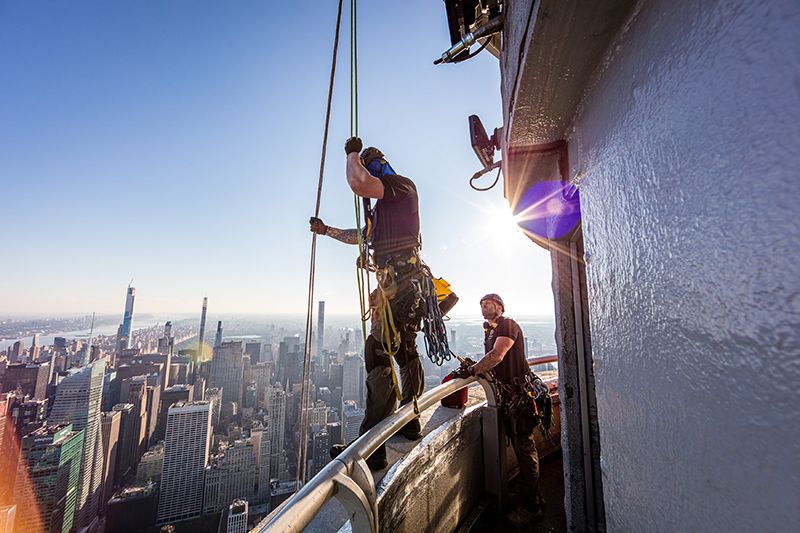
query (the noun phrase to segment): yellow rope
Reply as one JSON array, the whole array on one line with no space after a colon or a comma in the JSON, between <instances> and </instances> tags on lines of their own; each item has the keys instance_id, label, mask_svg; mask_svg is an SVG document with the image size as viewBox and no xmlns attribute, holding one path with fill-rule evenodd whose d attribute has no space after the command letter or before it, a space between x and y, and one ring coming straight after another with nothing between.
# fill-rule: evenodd
<instances>
[{"instance_id":1,"label":"yellow rope","mask_svg":"<svg viewBox=\"0 0 800 533\"><path fill-rule=\"evenodd\" d=\"M389 300L379 282L379 292L381 299L379 306L381 308L382 336L381 344L383 349L387 354L389 358L389 365L391 372L393 387L397 400L401 401L402 398L394 365L394 357L399 349L401 337L395 325Z\"/></svg>"}]
</instances>

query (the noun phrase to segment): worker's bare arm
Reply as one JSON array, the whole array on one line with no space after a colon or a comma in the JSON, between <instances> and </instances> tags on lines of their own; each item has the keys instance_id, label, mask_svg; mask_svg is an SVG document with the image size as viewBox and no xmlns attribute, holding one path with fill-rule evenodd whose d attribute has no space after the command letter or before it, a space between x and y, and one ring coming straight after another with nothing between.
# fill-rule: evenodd
<instances>
[{"instance_id":1,"label":"worker's bare arm","mask_svg":"<svg viewBox=\"0 0 800 533\"><path fill-rule=\"evenodd\" d=\"M474 364L472 370L475 375L484 373L490 370L496 366L502 361L506 354L513 345L515 341L508 337L498 336L493 347L481 360Z\"/></svg>"},{"instance_id":2,"label":"worker's bare arm","mask_svg":"<svg viewBox=\"0 0 800 533\"><path fill-rule=\"evenodd\" d=\"M326 235L343 243L355 245L358 244L358 229L339 229L328 225Z\"/></svg>"},{"instance_id":3,"label":"worker's bare arm","mask_svg":"<svg viewBox=\"0 0 800 533\"><path fill-rule=\"evenodd\" d=\"M354 152L347 155L346 174L348 183L352 191L357 195L368 198L382 199L384 195L384 187L382 181L372 176L363 165L358 153Z\"/></svg>"}]
</instances>

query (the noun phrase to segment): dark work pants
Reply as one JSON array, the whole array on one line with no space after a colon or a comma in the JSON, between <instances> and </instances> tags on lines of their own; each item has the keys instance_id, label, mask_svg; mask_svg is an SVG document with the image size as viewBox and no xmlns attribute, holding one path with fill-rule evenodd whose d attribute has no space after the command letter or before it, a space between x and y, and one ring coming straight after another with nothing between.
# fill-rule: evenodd
<instances>
[{"instance_id":1,"label":"dark work pants","mask_svg":"<svg viewBox=\"0 0 800 533\"><path fill-rule=\"evenodd\" d=\"M539 460L534 438L534 432L532 431L527 435L519 435L510 437L515 454L518 462L520 474L519 493L519 504L530 511L535 511L539 506L543 504L543 499L540 491L539 482Z\"/></svg>"},{"instance_id":2,"label":"dark work pants","mask_svg":"<svg viewBox=\"0 0 800 533\"><path fill-rule=\"evenodd\" d=\"M367 372L367 394L365 416L360 428L360 434L364 433L394 412L396 405L396 397L393 388L389 356L383 349L380 341L369 335L365 347L365 364ZM411 402L414 396L420 396L424 387L424 376L422 366L415 348L411 354L406 348L410 345L404 341L394 358L400 367L400 379L402 399L401 405ZM419 419L415 419L403 428L402 433L411 433L420 431ZM381 446L373 455L374 458L386 458L385 446Z\"/></svg>"}]
</instances>

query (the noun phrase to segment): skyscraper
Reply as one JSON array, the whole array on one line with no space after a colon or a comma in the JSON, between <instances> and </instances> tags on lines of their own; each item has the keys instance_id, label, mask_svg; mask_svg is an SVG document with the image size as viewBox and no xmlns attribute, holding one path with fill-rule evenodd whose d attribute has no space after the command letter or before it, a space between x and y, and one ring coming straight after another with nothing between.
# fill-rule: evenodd
<instances>
[{"instance_id":1,"label":"skyscraper","mask_svg":"<svg viewBox=\"0 0 800 533\"><path fill-rule=\"evenodd\" d=\"M164 447L164 458L157 518L158 524L195 517L202 513L205 469L208 463L211 441L211 415L209 401L180 402L169 407Z\"/></svg>"},{"instance_id":2,"label":"skyscraper","mask_svg":"<svg viewBox=\"0 0 800 533\"><path fill-rule=\"evenodd\" d=\"M0 505L11 503L19 455L18 436L16 432L13 417L14 410L18 408L20 404L24 402L24 396L17 392L0 394L0 480L4 480L0 484Z\"/></svg>"},{"instance_id":3,"label":"skyscraper","mask_svg":"<svg viewBox=\"0 0 800 533\"><path fill-rule=\"evenodd\" d=\"M142 456L137 466L136 473L136 482L142 485L146 485L149 481L160 482L163 468L164 450L163 444L157 444Z\"/></svg>"},{"instance_id":4,"label":"skyscraper","mask_svg":"<svg viewBox=\"0 0 800 533\"><path fill-rule=\"evenodd\" d=\"M168 410L171 405L178 402L190 402L196 399L202 399L199 396L195 397L193 385L180 384L182 385L174 385L162 391L160 397L160 405L158 413L156 429L156 440L162 440L166 427Z\"/></svg>"},{"instance_id":5,"label":"skyscraper","mask_svg":"<svg viewBox=\"0 0 800 533\"><path fill-rule=\"evenodd\" d=\"M282 453L284 445L286 410L286 394L281 385L278 384L267 389L267 396L268 430L267 434L271 445L270 470L272 477L279 477L284 467L282 459Z\"/></svg>"},{"instance_id":6,"label":"skyscraper","mask_svg":"<svg viewBox=\"0 0 800 533\"><path fill-rule=\"evenodd\" d=\"M270 460L271 446L269 433L265 427L258 423L251 428L251 437L256 453L256 494L254 503L259 504L263 504L268 502L270 497Z\"/></svg>"},{"instance_id":7,"label":"skyscraper","mask_svg":"<svg viewBox=\"0 0 800 533\"><path fill-rule=\"evenodd\" d=\"M262 347L261 342L247 342L245 345L245 354L249 354L251 359L251 365L258 365L261 361L261 351Z\"/></svg>"},{"instance_id":8,"label":"skyscraper","mask_svg":"<svg viewBox=\"0 0 800 533\"><path fill-rule=\"evenodd\" d=\"M47 531L67 532L73 527L80 490L82 455L84 431L74 431L72 424L63 424L43 427L22 439L20 456L14 492L14 501L17 505L15 532L20 533Z\"/></svg>"},{"instance_id":9,"label":"skyscraper","mask_svg":"<svg viewBox=\"0 0 800 533\"><path fill-rule=\"evenodd\" d=\"M256 473L256 450L251 439L235 441L214 458L214 463L206 468L206 483L204 513L217 512L226 508L228 503L236 499L251 499L255 493Z\"/></svg>"},{"instance_id":10,"label":"skyscraper","mask_svg":"<svg viewBox=\"0 0 800 533\"><path fill-rule=\"evenodd\" d=\"M364 407L364 382L365 384L364 370L365 366L362 358L358 355L352 355L344 358L342 393L342 401L355 401L359 407Z\"/></svg>"},{"instance_id":11,"label":"skyscraper","mask_svg":"<svg viewBox=\"0 0 800 533\"><path fill-rule=\"evenodd\" d=\"M147 379L145 375L140 375L124 380L122 387L123 395L120 396L123 403L129 403L133 405L133 414L136 421L135 426L135 436L136 446L133 463L137 463L139 458L146 450L147 435L148 429L147 418L148 410ZM127 395L123 394L127 389Z\"/></svg>"},{"instance_id":12,"label":"skyscraper","mask_svg":"<svg viewBox=\"0 0 800 533\"><path fill-rule=\"evenodd\" d=\"M202 307L199 334L198 348L195 361L195 366L199 362L203 360L203 346L204 340L205 328L207 309L207 297L204 297Z\"/></svg>"},{"instance_id":13,"label":"skyscraper","mask_svg":"<svg viewBox=\"0 0 800 533\"><path fill-rule=\"evenodd\" d=\"M135 288L129 285L127 289L125 309L122 323L118 331L118 353L123 349L127 349L131 347L131 341L133 313L135 294Z\"/></svg>"},{"instance_id":14,"label":"skyscraper","mask_svg":"<svg viewBox=\"0 0 800 533\"><path fill-rule=\"evenodd\" d=\"M165 323L164 332L164 336L158 340L158 353L166 356L166 360L164 372L164 380L161 386L162 390L169 386L171 364L174 347L174 337L172 331L172 322L169 321Z\"/></svg>"},{"instance_id":15,"label":"skyscraper","mask_svg":"<svg viewBox=\"0 0 800 533\"><path fill-rule=\"evenodd\" d=\"M36 333L33 337L32 345L30 351L30 361L35 362L39 358L41 349L40 344L40 334Z\"/></svg>"},{"instance_id":16,"label":"skyscraper","mask_svg":"<svg viewBox=\"0 0 800 533\"><path fill-rule=\"evenodd\" d=\"M7 357L10 362L14 363L21 362L23 358L24 352L24 343L18 340L9 349Z\"/></svg>"},{"instance_id":17,"label":"skyscraper","mask_svg":"<svg viewBox=\"0 0 800 533\"><path fill-rule=\"evenodd\" d=\"M225 533L247 533L248 500L238 499L232 502L228 508Z\"/></svg>"},{"instance_id":18,"label":"skyscraper","mask_svg":"<svg viewBox=\"0 0 800 533\"><path fill-rule=\"evenodd\" d=\"M115 473L119 444L121 413L114 411L101 413L101 439L103 454L103 469L102 478L103 480L102 497L99 505L101 510L104 510L107 502L113 495Z\"/></svg>"},{"instance_id":19,"label":"skyscraper","mask_svg":"<svg viewBox=\"0 0 800 533\"><path fill-rule=\"evenodd\" d=\"M118 443L118 450L114 476L114 483L117 484L127 476L135 467L134 461L137 443L137 426L138 420L134 415L134 405L127 403L121 403L113 406L112 411L119 413L120 419L120 425Z\"/></svg>"},{"instance_id":20,"label":"skyscraper","mask_svg":"<svg viewBox=\"0 0 800 533\"><path fill-rule=\"evenodd\" d=\"M2 379L2 387L1 392L8 392L21 389L24 394L34 398L41 399L45 399L49 373L49 364L25 363L15 363L8 366Z\"/></svg>"},{"instance_id":21,"label":"skyscraper","mask_svg":"<svg viewBox=\"0 0 800 533\"><path fill-rule=\"evenodd\" d=\"M222 343L214 348L210 371L210 383L212 387L221 387L223 391L223 402L235 402L241 406L243 391L243 347L241 341L230 341Z\"/></svg>"},{"instance_id":22,"label":"skyscraper","mask_svg":"<svg viewBox=\"0 0 800 533\"><path fill-rule=\"evenodd\" d=\"M49 424L60 424L71 423L75 431L83 431L83 448L81 464L81 478L77 503L77 526L82 527L89 525L96 517L97 506L100 486L102 481L102 446L100 434L103 378L106 364L105 359L101 359L86 366L71 370L58 386L54 403L48 420Z\"/></svg>"},{"instance_id":23,"label":"skyscraper","mask_svg":"<svg viewBox=\"0 0 800 533\"><path fill-rule=\"evenodd\" d=\"M220 418L222 402L222 390L218 388L210 388L205 391L204 399L211 402L212 422L212 426L216 426L220 423Z\"/></svg>"},{"instance_id":24,"label":"skyscraper","mask_svg":"<svg viewBox=\"0 0 800 533\"><path fill-rule=\"evenodd\" d=\"M318 319L317 332L316 355L323 363L323 368L327 368L327 364L322 360L324 345L324 332L325 322L324 318L325 308L325 301L318 301Z\"/></svg>"},{"instance_id":25,"label":"skyscraper","mask_svg":"<svg viewBox=\"0 0 800 533\"><path fill-rule=\"evenodd\" d=\"M331 440L327 430L323 429L322 430L311 433L311 444L310 448L312 451L309 460L310 466L308 469L309 475L309 479L318 473L331 460L330 455Z\"/></svg>"},{"instance_id":26,"label":"skyscraper","mask_svg":"<svg viewBox=\"0 0 800 533\"><path fill-rule=\"evenodd\" d=\"M222 344L223 334L222 321L218 321L215 338L214 346L215 348L221 345Z\"/></svg>"},{"instance_id":27,"label":"skyscraper","mask_svg":"<svg viewBox=\"0 0 800 533\"><path fill-rule=\"evenodd\" d=\"M349 444L359 437L360 426L364 418L364 410L360 408L353 401L344 402L342 417L342 428L344 443Z\"/></svg>"}]
</instances>

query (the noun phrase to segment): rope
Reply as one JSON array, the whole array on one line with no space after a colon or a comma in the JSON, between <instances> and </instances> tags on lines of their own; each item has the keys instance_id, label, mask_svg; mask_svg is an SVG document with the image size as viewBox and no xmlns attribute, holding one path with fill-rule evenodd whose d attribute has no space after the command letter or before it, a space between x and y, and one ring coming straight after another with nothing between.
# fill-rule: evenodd
<instances>
[{"instance_id":1,"label":"rope","mask_svg":"<svg viewBox=\"0 0 800 533\"><path fill-rule=\"evenodd\" d=\"M312 238L308 287L307 314L305 337L305 346L301 387L300 424L301 444L297 471L296 490L306 481L308 418L308 405L310 401L310 360L312 337L315 268L317 234L312 232ZM331 113L332 101L341 23L343 0L339 0L330 74L325 122L322 145L315 210L315 217L319 217L326 154Z\"/></svg>"},{"instance_id":2,"label":"rope","mask_svg":"<svg viewBox=\"0 0 800 533\"><path fill-rule=\"evenodd\" d=\"M381 312L380 320L383 334L381 340L382 348L389 358L389 366L391 370L392 386L397 400L401 401L402 397L394 365L394 357L399 350L400 344L402 340L400 334L395 325L393 314L389 300L379 282L378 290L380 301L378 307Z\"/></svg>"},{"instance_id":3,"label":"rope","mask_svg":"<svg viewBox=\"0 0 800 533\"><path fill-rule=\"evenodd\" d=\"M438 301L436 290L430 271L426 268L426 275L421 285L421 290L425 314L422 320L426 353L431 361L439 366L451 359L451 353L447 336L447 331Z\"/></svg>"},{"instance_id":4,"label":"rope","mask_svg":"<svg viewBox=\"0 0 800 533\"><path fill-rule=\"evenodd\" d=\"M350 137L358 137L358 54L357 31L357 0L351 0L350 53ZM370 291L370 280L368 267L369 257L369 250L363 234L359 229L358 234L358 250L359 256L356 268L356 278L359 295L362 331L362 340L366 345L367 333L367 321L369 317L369 306L367 302ZM357 230L361 227L362 221L361 198L354 193L354 202L356 226Z\"/></svg>"}]
</instances>

